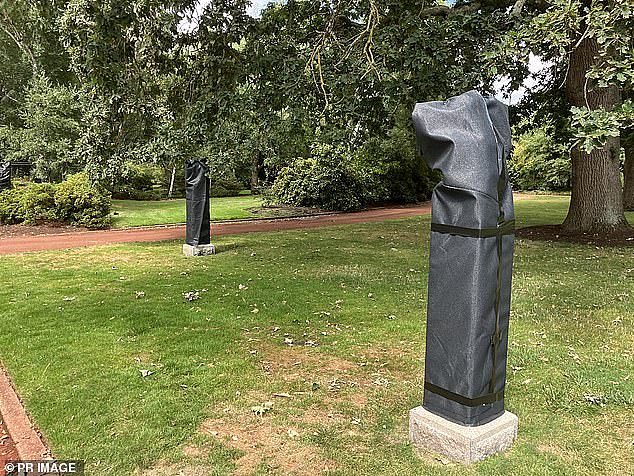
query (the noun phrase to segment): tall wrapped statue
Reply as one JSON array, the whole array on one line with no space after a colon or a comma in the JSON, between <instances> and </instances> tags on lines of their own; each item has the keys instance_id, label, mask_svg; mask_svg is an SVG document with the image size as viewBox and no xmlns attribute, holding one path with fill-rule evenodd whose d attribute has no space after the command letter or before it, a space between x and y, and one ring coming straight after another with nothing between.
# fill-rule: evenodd
<instances>
[{"instance_id":1,"label":"tall wrapped statue","mask_svg":"<svg viewBox=\"0 0 634 476\"><path fill-rule=\"evenodd\" d=\"M186 191L186 243L183 248L185 255L198 255L213 254L216 250L210 243L210 220L209 197L210 187L208 175L209 168L202 160L186 160L185 169Z\"/></svg>"},{"instance_id":2,"label":"tall wrapped statue","mask_svg":"<svg viewBox=\"0 0 634 476\"><path fill-rule=\"evenodd\" d=\"M441 170L443 178L433 191L428 291L427 328L423 409L450 422L467 427L476 427L492 421L504 414L504 400L514 238L514 211L506 164L511 147L511 136L507 107L493 97L483 97L474 90L448 100L415 104L412 118L416 129L418 149L431 168Z\"/></svg>"}]
</instances>

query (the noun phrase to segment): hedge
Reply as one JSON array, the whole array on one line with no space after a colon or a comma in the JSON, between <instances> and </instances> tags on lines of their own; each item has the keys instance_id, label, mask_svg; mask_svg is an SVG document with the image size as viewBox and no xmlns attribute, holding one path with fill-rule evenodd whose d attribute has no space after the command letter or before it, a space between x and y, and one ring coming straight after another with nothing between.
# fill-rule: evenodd
<instances>
[{"instance_id":1,"label":"hedge","mask_svg":"<svg viewBox=\"0 0 634 476\"><path fill-rule=\"evenodd\" d=\"M111 200L108 194L97 187L91 184L85 173L79 173L68 177L64 182L58 184L40 183L34 183L4 191L0 193L0 224L14 224L23 223L31 225L49 222L55 222L91 228L105 228L111 225L110 213L111 209Z\"/></svg>"}]
</instances>

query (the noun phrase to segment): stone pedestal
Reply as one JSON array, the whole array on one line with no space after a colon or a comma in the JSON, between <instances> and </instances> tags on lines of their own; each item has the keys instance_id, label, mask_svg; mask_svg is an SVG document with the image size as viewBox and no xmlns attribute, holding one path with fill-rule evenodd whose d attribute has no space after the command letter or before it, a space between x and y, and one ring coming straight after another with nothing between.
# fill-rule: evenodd
<instances>
[{"instance_id":1,"label":"stone pedestal","mask_svg":"<svg viewBox=\"0 0 634 476\"><path fill-rule=\"evenodd\" d=\"M185 256L201 256L212 255L216 252L214 244L199 245L195 245L197 246L187 244L183 244L183 252Z\"/></svg>"},{"instance_id":2,"label":"stone pedestal","mask_svg":"<svg viewBox=\"0 0 634 476\"><path fill-rule=\"evenodd\" d=\"M488 423L479 426L469 427L456 424L432 413L420 406L410 410L410 425L409 430L411 442L416 446L441 454L455 461L468 464L482 460L489 456L510 448L517 435L518 427L518 419L516 415L507 411L503 415Z\"/></svg>"}]
</instances>

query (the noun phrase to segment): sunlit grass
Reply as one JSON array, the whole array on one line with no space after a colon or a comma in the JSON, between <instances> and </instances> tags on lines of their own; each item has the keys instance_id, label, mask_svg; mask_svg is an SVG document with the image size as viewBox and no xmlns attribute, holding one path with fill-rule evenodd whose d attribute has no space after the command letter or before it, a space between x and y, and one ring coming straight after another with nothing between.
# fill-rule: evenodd
<instances>
[{"instance_id":1,"label":"sunlit grass","mask_svg":"<svg viewBox=\"0 0 634 476\"><path fill-rule=\"evenodd\" d=\"M519 439L510 451L469 467L443 463L430 454L418 455L407 441L407 412L421 401L429 218L278 233L242 235L218 240L219 246L235 243L216 256L188 259L181 255L178 242L130 244L2 257L0 268L5 284L0 291L3 331L0 335L0 359L9 370L28 408L58 457L87 459L90 475L129 475L157 465L172 475L186 467L198 474L230 474L236 467L247 468L244 457L263 457L253 463L253 474L288 474L282 455L296 453L305 466L301 474L311 474L319 464L331 465L332 474L545 475L629 475L634 471L634 258L632 250L517 240L516 248L506 404L520 419ZM561 221L566 198L541 197L516 202L519 225ZM242 451L238 442L200 430L206 420L232 432L264 426L266 438L278 438L286 445L277 451L266 445ZM254 416L251 407L272 399L274 408L261 417ZM186 301L182 293L197 290L201 299ZM140 370L154 372L144 378ZM280 392L292 397L273 397Z\"/></svg>"}]
</instances>

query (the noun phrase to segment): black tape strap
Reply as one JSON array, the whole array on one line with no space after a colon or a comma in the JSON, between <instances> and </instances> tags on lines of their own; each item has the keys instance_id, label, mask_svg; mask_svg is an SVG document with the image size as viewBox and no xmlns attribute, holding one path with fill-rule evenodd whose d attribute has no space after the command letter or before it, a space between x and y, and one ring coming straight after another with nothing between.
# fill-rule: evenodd
<instances>
[{"instance_id":1,"label":"black tape strap","mask_svg":"<svg viewBox=\"0 0 634 476\"><path fill-rule=\"evenodd\" d=\"M446 234L456 235L465 237L480 238L487 238L505 235L514 234L515 230L515 220L509 220L499 223L497 227L489 228L468 228L451 225L435 223L431 223L431 231Z\"/></svg>"},{"instance_id":2,"label":"black tape strap","mask_svg":"<svg viewBox=\"0 0 634 476\"><path fill-rule=\"evenodd\" d=\"M474 407L482 405L494 403L494 402L503 400L504 396L504 390L493 393L486 394L475 398L470 398L454 393L430 383L431 382L425 382L424 387L428 391L465 406Z\"/></svg>"}]
</instances>

